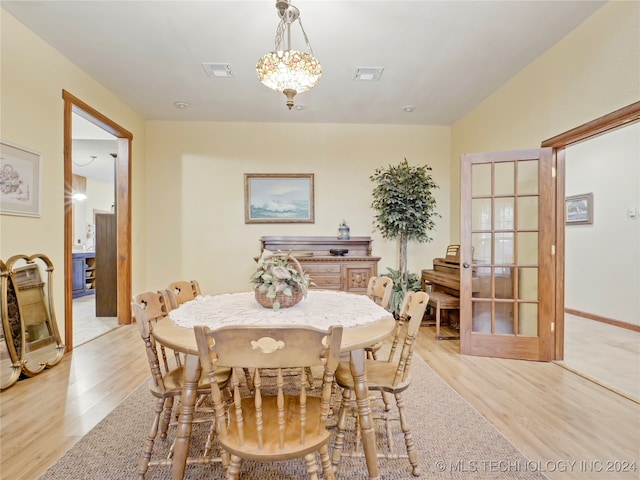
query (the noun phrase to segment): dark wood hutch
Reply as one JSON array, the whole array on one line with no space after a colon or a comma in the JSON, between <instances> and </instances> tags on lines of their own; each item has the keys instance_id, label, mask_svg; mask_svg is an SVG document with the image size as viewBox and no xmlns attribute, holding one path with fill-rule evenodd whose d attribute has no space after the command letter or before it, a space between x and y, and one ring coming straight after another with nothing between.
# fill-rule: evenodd
<instances>
[{"instance_id":1,"label":"dark wood hutch","mask_svg":"<svg viewBox=\"0 0 640 480\"><path fill-rule=\"evenodd\" d=\"M348 240L341 240L334 237L316 236L264 236L260 238L261 250L280 251L291 251L315 285L310 288L339 290L355 293L366 293L369 278L377 275L377 267L380 257L372 257L372 238L362 236L352 237ZM334 255L329 252L334 249L345 249L349 252L342 256Z\"/></svg>"}]
</instances>

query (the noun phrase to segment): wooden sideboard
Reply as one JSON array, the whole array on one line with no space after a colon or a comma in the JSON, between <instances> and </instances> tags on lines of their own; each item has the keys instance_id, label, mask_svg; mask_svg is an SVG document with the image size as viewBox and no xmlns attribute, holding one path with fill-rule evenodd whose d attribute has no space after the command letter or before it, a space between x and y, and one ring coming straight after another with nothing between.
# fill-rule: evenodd
<instances>
[{"instance_id":1,"label":"wooden sideboard","mask_svg":"<svg viewBox=\"0 0 640 480\"><path fill-rule=\"evenodd\" d=\"M377 275L377 267L380 257L372 257L372 239L368 237L352 237L348 240L340 240L334 237L314 236L264 236L260 238L261 250L291 252L300 263L304 271L308 273L314 285L309 288L339 290L355 293L366 293L369 278ZM344 256L332 255L329 251L333 249L347 249L348 253Z\"/></svg>"}]
</instances>

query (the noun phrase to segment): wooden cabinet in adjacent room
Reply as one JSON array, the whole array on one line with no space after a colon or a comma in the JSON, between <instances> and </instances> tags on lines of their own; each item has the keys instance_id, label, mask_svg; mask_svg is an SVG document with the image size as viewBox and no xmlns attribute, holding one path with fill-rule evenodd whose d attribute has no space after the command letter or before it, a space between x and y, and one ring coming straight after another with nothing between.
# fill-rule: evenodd
<instances>
[{"instance_id":1,"label":"wooden cabinet in adjacent room","mask_svg":"<svg viewBox=\"0 0 640 480\"><path fill-rule=\"evenodd\" d=\"M72 291L73 298L77 298L82 296L94 294L95 292L95 252L77 252L72 255L73 272L72 281L73 288Z\"/></svg>"}]
</instances>

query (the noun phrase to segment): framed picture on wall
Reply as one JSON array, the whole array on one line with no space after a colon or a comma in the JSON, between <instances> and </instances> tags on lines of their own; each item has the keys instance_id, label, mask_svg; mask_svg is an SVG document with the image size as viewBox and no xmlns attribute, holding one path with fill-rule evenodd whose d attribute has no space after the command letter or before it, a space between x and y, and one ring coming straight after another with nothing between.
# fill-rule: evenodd
<instances>
[{"instance_id":1,"label":"framed picture on wall","mask_svg":"<svg viewBox=\"0 0 640 480\"><path fill-rule=\"evenodd\" d=\"M0 214L4 214L39 217L41 209L41 189L42 157L40 153L24 147L13 144L0 139Z\"/></svg>"},{"instance_id":2,"label":"framed picture on wall","mask_svg":"<svg viewBox=\"0 0 640 480\"><path fill-rule=\"evenodd\" d=\"M245 174L245 223L314 223L314 174Z\"/></svg>"},{"instance_id":3,"label":"framed picture on wall","mask_svg":"<svg viewBox=\"0 0 640 480\"><path fill-rule=\"evenodd\" d=\"M593 224L593 193L588 193L566 197L566 225Z\"/></svg>"}]
</instances>

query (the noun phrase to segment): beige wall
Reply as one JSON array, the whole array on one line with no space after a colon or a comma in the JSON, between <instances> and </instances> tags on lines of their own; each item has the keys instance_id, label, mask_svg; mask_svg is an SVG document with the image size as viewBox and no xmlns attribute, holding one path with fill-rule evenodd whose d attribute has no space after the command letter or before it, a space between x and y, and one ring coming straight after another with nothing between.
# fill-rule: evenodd
<instances>
[{"instance_id":1,"label":"beige wall","mask_svg":"<svg viewBox=\"0 0 640 480\"><path fill-rule=\"evenodd\" d=\"M429 164L433 169L433 178L440 187L436 192L438 210L444 218L438 220L433 244L411 244L409 250L409 269L414 272L431 265L434 257L443 255L449 242L449 186L450 127L277 124L158 122L147 122L147 153L149 160L146 195L147 201L147 283L149 288L159 288L176 279L198 279L204 292L250 291L248 279L254 267L253 257L259 254L259 238L264 235L316 235L337 236L338 224L346 218L353 236L374 235L373 254L382 257L379 270L383 274L387 267L397 268L397 245L372 232L373 211L371 205L373 184L369 178L376 168L398 163L405 158L413 165ZM315 173L315 224L244 224L244 173Z\"/></svg>"},{"instance_id":2,"label":"beige wall","mask_svg":"<svg viewBox=\"0 0 640 480\"><path fill-rule=\"evenodd\" d=\"M473 110L452 126L451 165L452 169L451 210L451 238L453 243L460 239L460 206L459 197L460 157L462 153L519 149L539 147L542 141L632 103L640 100L640 2L626 2L614 1L605 5L557 44L533 62Z\"/></svg>"},{"instance_id":3,"label":"beige wall","mask_svg":"<svg viewBox=\"0 0 640 480\"><path fill-rule=\"evenodd\" d=\"M0 215L0 258L5 259L15 254L44 253L50 257L56 268L54 279L56 314L63 329L64 297L63 269L64 251L63 105L62 93L64 89L99 111L124 128L133 133L133 215L134 249L133 254L134 288L140 288L144 281L144 257L139 253L144 243L144 228L138 228L144 221L144 197L142 193L144 175L145 141L143 119L106 89L27 29L5 10L0 9L1 42L0 133L1 139L41 152L43 160L43 182L41 218Z\"/></svg>"}]
</instances>

